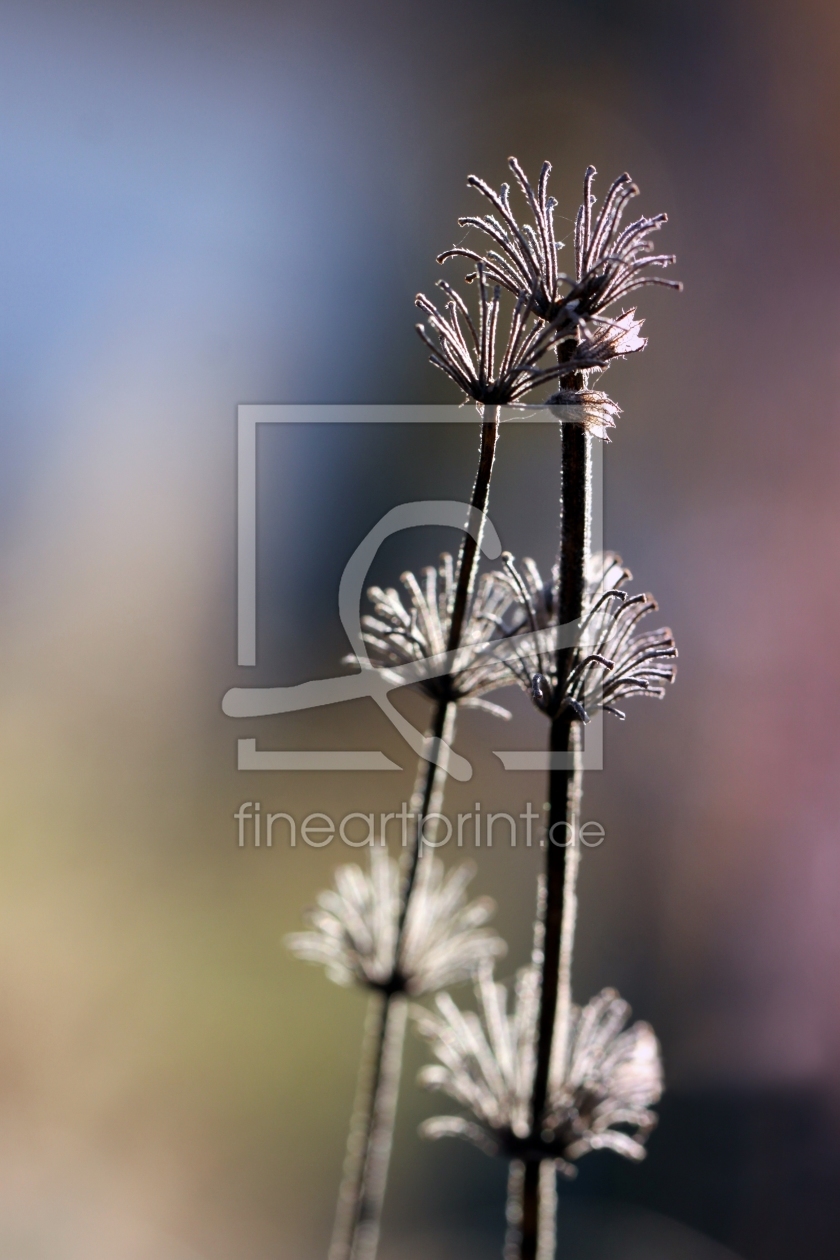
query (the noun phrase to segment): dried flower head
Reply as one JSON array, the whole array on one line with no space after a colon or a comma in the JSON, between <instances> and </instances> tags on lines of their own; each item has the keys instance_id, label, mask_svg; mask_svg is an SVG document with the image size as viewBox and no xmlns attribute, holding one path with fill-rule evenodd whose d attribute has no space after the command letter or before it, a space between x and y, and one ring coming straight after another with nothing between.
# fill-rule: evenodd
<instances>
[{"instance_id":1,"label":"dried flower head","mask_svg":"<svg viewBox=\"0 0 840 1260\"><path fill-rule=\"evenodd\" d=\"M662 1097L663 1075L659 1043L650 1025L640 1020L622 1032L632 1010L613 989L605 989L583 1008L572 1007L569 1040L568 1065L561 1081L552 1088L547 1126L565 1144L566 1158L574 1160L591 1150L608 1148L629 1158L640 1159L645 1156L644 1141L656 1123L657 1117L649 1108Z\"/></svg>"},{"instance_id":2,"label":"dried flower head","mask_svg":"<svg viewBox=\"0 0 840 1260\"><path fill-rule=\"evenodd\" d=\"M641 217L622 229L621 224L628 203L639 194L639 189L626 172L614 180L593 223L591 210L595 200L592 190L596 169L590 165L585 172L583 199L575 222L576 282L565 304L576 303L582 319L590 319L639 288L653 286L681 289L680 282L649 274L647 269L653 267L664 268L676 262L675 255L657 255L652 252L651 234L659 230L668 220L664 212L651 217Z\"/></svg>"},{"instance_id":3,"label":"dried flower head","mask_svg":"<svg viewBox=\"0 0 840 1260\"><path fill-rule=\"evenodd\" d=\"M364 641L371 650L371 662L382 669L427 661L434 667L445 664L456 585L452 555L443 553L438 568L428 567L421 572L422 585L411 571L402 574L401 580L408 594L407 604L394 588L370 587L367 593L375 608L375 616L366 615L362 620ZM479 581L472 599L460 643L444 673L424 679L419 685L426 694L436 701L458 701L466 707L480 707L507 719L510 715L507 710L480 698L484 693L509 683L509 672L483 648L503 624L503 617L515 602L516 596L509 582L487 573Z\"/></svg>"},{"instance_id":4,"label":"dried flower head","mask_svg":"<svg viewBox=\"0 0 840 1260\"><path fill-rule=\"evenodd\" d=\"M464 257L484 267L489 280L502 286L515 295L529 294L532 310L547 323L553 320L564 303L564 291L572 282L557 266L557 254L562 245L555 239L554 212L558 202L547 193L551 164L544 161L535 193L516 157L510 157L509 165L527 201L534 223L520 225L513 212L510 201L510 185L504 183L498 193L479 177L470 174L466 184L477 189L491 204L499 215L467 216L458 219L459 226L478 229L499 246L498 250L491 248L483 255L461 246L455 246L438 255L438 263L452 257ZM474 281L477 271L466 278Z\"/></svg>"},{"instance_id":5,"label":"dried flower head","mask_svg":"<svg viewBox=\"0 0 840 1260\"><path fill-rule=\"evenodd\" d=\"M615 418L621 414L621 408L604 392L586 388L580 389L570 389L561 387L556 390L547 401L552 408L561 408L556 412L563 420L580 422L593 436L609 442L608 430L615 426Z\"/></svg>"},{"instance_id":6,"label":"dried flower head","mask_svg":"<svg viewBox=\"0 0 840 1260\"><path fill-rule=\"evenodd\" d=\"M585 722L595 709L602 709L623 719L625 715L616 703L635 694L661 698L675 677L677 652L670 629L663 628L650 632L639 632L639 622L659 607L649 594L628 595L621 588L632 576L614 553L605 552L589 558L584 607L573 657L559 651L562 628L558 625L556 579L544 584L534 561L526 559L519 570L508 552L505 556L505 574L519 597L519 615L506 632L514 639L508 667L541 710L553 718L565 708L571 709L575 717ZM562 677L557 674L562 661Z\"/></svg>"},{"instance_id":7,"label":"dried flower head","mask_svg":"<svg viewBox=\"0 0 840 1260\"><path fill-rule=\"evenodd\" d=\"M355 864L340 866L334 874L335 888L322 892L307 917L312 930L287 936L287 946L299 959L324 965L329 978L342 986L357 983L387 992L405 992L416 996L471 977L480 964L503 955L507 947L495 931L485 926L495 911L495 902L485 897L468 902L465 893L475 871L469 863L446 872L440 859L427 857L420 865L414 890L409 904L399 960L395 958L401 908L401 878L399 864L380 846L370 848L370 868L368 874Z\"/></svg>"},{"instance_id":8,"label":"dried flower head","mask_svg":"<svg viewBox=\"0 0 840 1260\"><path fill-rule=\"evenodd\" d=\"M555 1056L545 1116L531 1126L529 1110L534 1070L534 1040L539 1004L539 971L532 964L517 976L514 1009L508 1014L506 986L494 982L490 966L481 968L476 986L479 1013L461 1011L446 992L435 998L436 1011L416 1011L418 1031L430 1042L439 1064L424 1068L420 1079L427 1087L442 1090L463 1107L467 1116L440 1116L425 1122L422 1131L427 1137L462 1136L486 1151L518 1158L554 1158L567 1174L575 1173L571 1163L590 1150L607 1148L632 1159L644 1157L644 1142L657 1120L650 1108L662 1095L662 1071L658 1041L649 1025L639 1022L623 1032L631 1008L612 990L606 989L582 1008L572 1007L565 1055Z\"/></svg>"},{"instance_id":9,"label":"dried flower head","mask_svg":"<svg viewBox=\"0 0 840 1260\"><path fill-rule=\"evenodd\" d=\"M498 192L474 174L466 181L489 201L497 213L459 218L459 225L480 230L497 246L483 253L458 245L437 256L440 263L451 257L465 257L478 265L468 278L496 284L528 302L530 310L555 330L557 343L569 339L560 350L566 373L575 370L604 369L612 359L640 350L646 345L633 309L613 318L606 311L636 289L652 284L680 289L680 283L649 274L649 268L670 266L674 256L653 254L649 237L668 220L665 214L639 219L622 229L621 224L627 205L640 191L625 172L614 181L594 222L592 218L594 167L588 167L584 177L583 202L577 214L575 233L575 277L558 270L557 255L561 245L556 239L554 225L555 199L547 193L551 164L544 162L535 191L516 158L508 161L525 198L534 223L519 223L510 203L510 186L504 183ZM588 361L588 368L578 369L570 360Z\"/></svg>"},{"instance_id":10,"label":"dried flower head","mask_svg":"<svg viewBox=\"0 0 840 1260\"><path fill-rule=\"evenodd\" d=\"M545 355L570 336L562 318L556 323L545 323L531 316L531 297L524 293L518 294L511 318L505 347L499 361L496 344L501 302L501 286L495 285L491 293L486 282L486 265L480 261L476 272L479 283L479 321L476 325L464 300L445 280L437 283L448 298L443 313L423 294L417 294L416 303L427 315L433 338L422 323L417 325L417 331L431 351L430 362L448 375L468 397L483 405L510 405L539 385L555 381L571 372L603 367L614 354L612 344L617 340L628 347L634 339L634 330L626 324L613 336L604 334L569 345L569 351L562 361L539 367Z\"/></svg>"}]
</instances>

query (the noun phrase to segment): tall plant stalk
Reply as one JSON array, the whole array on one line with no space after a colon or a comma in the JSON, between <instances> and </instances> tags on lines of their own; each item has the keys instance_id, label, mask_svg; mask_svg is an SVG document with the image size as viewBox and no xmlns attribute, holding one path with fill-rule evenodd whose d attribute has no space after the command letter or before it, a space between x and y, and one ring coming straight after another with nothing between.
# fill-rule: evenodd
<instances>
[{"instance_id":1,"label":"tall plant stalk","mask_svg":"<svg viewBox=\"0 0 840 1260\"><path fill-rule=\"evenodd\" d=\"M549 821L546 842L546 896L536 1063L531 1103L532 1130L539 1135L547 1100L552 1059L565 1054L571 996L571 967L576 911L576 880L580 857L579 826L582 786L580 723L568 707L553 719L550 726ZM561 423L561 534L558 571L558 620L562 635L570 640L558 646L557 675L562 678L569 675L576 648L576 631L584 610L585 583L591 538L591 437L584 423L568 420ZM541 1187L554 1172L552 1163L533 1159L526 1162L522 1180L520 1260L537 1260L541 1232Z\"/></svg>"},{"instance_id":2,"label":"tall plant stalk","mask_svg":"<svg viewBox=\"0 0 840 1260\"><path fill-rule=\"evenodd\" d=\"M548 404L568 411L561 425L561 529L556 579L544 584L533 561L504 556L505 573L488 574L473 599L480 535L464 534L456 567L448 556L425 574L425 589L408 573L409 609L393 589L370 588L376 617L366 617L364 638L384 668L446 657L445 673L421 681L434 706L412 801L417 823L401 869L377 849L371 852L371 875L345 866L309 918L316 930L290 939L298 956L326 964L330 978L374 988L330 1260L375 1260L397 1105L408 995L437 993L436 1009L418 1014L418 1026L440 1061L423 1073L424 1082L451 1095L468 1115L432 1117L422 1128L428 1137L460 1136L511 1161L505 1260L552 1260L555 1251L556 1171L605 1146L629 1158L641 1158L663 1084L658 1043L650 1027L640 1022L622 1032L630 1007L608 988L580 1008L571 1004L571 972L576 919L582 785L582 722L597 709L624 716L617 703L632 695L662 696L674 676L676 650L670 630L637 629L656 605L650 596L622 590L630 575L613 553L591 558L591 442L606 435L620 410L605 393L589 388L590 375L645 347L634 308L611 313L629 294L651 284L680 287L649 272L674 260L652 252L650 236L666 222L664 214L623 224L626 208L639 191L626 173L615 179L594 216L593 167L587 169L575 230L575 278L559 270L547 162L533 188L515 157L509 162L534 222L519 224L505 183L498 192L474 175L467 181L491 204L492 213L458 221L490 238L484 255L461 243L438 257L470 259L478 293L478 319L447 280L442 311L421 293L416 300L428 322L417 327L435 365L482 411L479 463L470 503L481 530L488 501L502 406L514 404L535 388L553 384ZM546 857L531 964L518 973L510 1014L507 987L493 980L493 963L505 948L498 937L479 928L491 912L486 901L464 904L465 868L443 875L443 865L424 853L424 825L440 814L458 702L482 703L484 694L507 684L516 678L550 722L549 812ZM465 1018L442 988L473 976L480 1010ZM503 348L497 346L502 290L510 293L513 307Z\"/></svg>"},{"instance_id":3,"label":"tall plant stalk","mask_svg":"<svg viewBox=\"0 0 840 1260\"><path fill-rule=\"evenodd\" d=\"M401 994L385 993L370 995L362 1056L332 1239L329 1251L329 1260L348 1260L351 1254L359 1260L375 1255L378 1243L379 1227L388 1169L401 1070L408 1001Z\"/></svg>"},{"instance_id":4,"label":"tall plant stalk","mask_svg":"<svg viewBox=\"0 0 840 1260\"><path fill-rule=\"evenodd\" d=\"M437 761L420 761L416 785L411 800L411 811L418 820L414 833L402 898L395 958L398 962L389 984L370 997L361 1065L328 1260L371 1260L376 1255L390 1159L402 1063L407 1007L399 966L409 901L422 876L422 822L430 815L439 813L443 800L448 749L454 737L456 704L438 704L428 736L429 746L437 749Z\"/></svg>"},{"instance_id":5,"label":"tall plant stalk","mask_svg":"<svg viewBox=\"0 0 840 1260\"><path fill-rule=\"evenodd\" d=\"M393 1138L406 1020L406 1004L401 966L407 921L412 897L422 879L424 820L441 812L447 774L448 753L454 734L457 702L447 696L437 703L426 739L426 758L420 762L411 808L417 821L406 861L392 976L379 993L371 995L363 1056L328 1260L375 1260ZM469 506L482 515L474 535L466 531L460 549L447 646L449 657L459 649L474 584L500 424L500 406L483 407L478 466Z\"/></svg>"},{"instance_id":6,"label":"tall plant stalk","mask_svg":"<svg viewBox=\"0 0 840 1260\"><path fill-rule=\"evenodd\" d=\"M529 389L552 378L558 387L546 401L571 413L561 424L561 523L556 580L545 584L533 560L505 557L505 576L517 598L521 614L501 630L501 639L518 637L507 666L550 722L549 810L546 858L531 965L517 974L513 1009L508 1013L509 992L485 966L477 979L478 1013L465 1017L448 997L438 998L437 1011L418 1015L419 1031L432 1043L438 1062L422 1075L426 1083L454 1098L467 1115L432 1117L423 1127L428 1137L459 1136L510 1160L505 1260L552 1260L555 1249L556 1169L572 1172L574 1162L590 1150L608 1147L629 1158L642 1158L662 1085L658 1042L648 1026L640 1023L621 1033L630 1008L609 988L578 1009L571 1002L571 971L577 904L582 784L582 723L597 709L624 716L617 702L630 695L662 696L674 676L675 645L669 630L641 631L637 626L657 606L648 594L629 595L621 588L631 575L611 552L591 560L591 442L612 427L621 409L604 393L590 388L590 375L645 347L635 308L615 310L632 293L649 285L681 286L650 272L674 262L673 256L654 254L650 237L667 221L664 214L624 223L625 211L639 191L626 172L612 182L596 215L592 166L586 169L574 236L575 276L558 269L554 218L557 202L547 194L550 163L544 163L536 186L530 183L517 159L508 161L532 220L521 224L514 212L508 183L496 190L475 175L468 181L490 205L490 213L460 219L461 226L480 231L490 245L483 253L462 241L439 257L470 259L483 291L488 281L507 290L542 329L534 344L557 353L551 370L529 366ZM441 348L434 361L458 381L463 346L455 303L447 323L434 311Z\"/></svg>"}]
</instances>

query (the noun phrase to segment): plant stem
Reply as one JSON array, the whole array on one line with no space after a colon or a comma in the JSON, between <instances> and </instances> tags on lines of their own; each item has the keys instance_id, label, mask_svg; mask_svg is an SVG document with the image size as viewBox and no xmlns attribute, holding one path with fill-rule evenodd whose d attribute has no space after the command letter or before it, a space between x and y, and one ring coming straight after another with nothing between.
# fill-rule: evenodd
<instances>
[{"instance_id":1,"label":"plant stem","mask_svg":"<svg viewBox=\"0 0 840 1260\"><path fill-rule=\"evenodd\" d=\"M525 1166L523 1160L515 1159L510 1162L509 1168L506 1207L506 1222L507 1226L502 1260L517 1260L520 1248L522 1229L523 1185Z\"/></svg>"},{"instance_id":2,"label":"plant stem","mask_svg":"<svg viewBox=\"0 0 840 1260\"><path fill-rule=\"evenodd\" d=\"M570 1002L571 964L576 904L575 884L579 859L578 834L582 784L579 724L567 708L553 719L550 732L550 752L570 764L560 767L553 763L549 772L549 825L547 838L546 905L536 1064L531 1109L533 1131L539 1135L547 1100L553 1058L564 1066ZM591 484L591 439L583 423L565 420L561 426L561 539L559 561L558 619L560 626L575 627L583 613L586 568L590 544ZM531 1161L526 1166L523 1188L521 1260L535 1260L545 1252L545 1232L541 1227L539 1162ZM558 686L569 674L577 643L558 647L557 666Z\"/></svg>"},{"instance_id":3,"label":"plant stem","mask_svg":"<svg viewBox=\"0 0 840 1260\"><path fill-rule=\"evenodd\" d=\"M477 559L483 528L483 520L476 535L465 533L459 556L459 567L450 625L448 652L454 652L460 643L469 600L474 586ZM479 462L470 505L484 515L486 510L498 436L501 408L495 406L483 412L480 442Z\"/></svg>"},{"instance_id":4,"label":"plant stem","mask_svg":"<svg viewBox=\"0 0 840 1260\"><path fill-rule=\"evenodd\" d=\"M427 816L440 813L447 773L448 751L453 740L457 701L448 695L438 701L426 739L426 756L420 763L411 807L418 820L407 859L395 949L395 968L384 994L372 997L366 1039L371 1051L363 1059L338 1204L329 1260L375 1260L393 1136L407 1008L402 989L404 979L401 969L410 902L422 876L424 823ZM475 580L483 520L475 537L466 532L461 544L446 652L455 652L460 645ZM486 510L498 436L501 408L494 407L482 417L478 467L470 504L483 515Z\"/></svg>"},{"instance_id":5,"label":"plant stem","mask_svg":"<svg viewBox=\"0 0 840 1260\"><path fill-rule=\"evenodd\" d=\"M420 762L410 810L418 821L409 861L395 952L397 967L390 986L370 998L365 1034L365 1042L328 1260L372 1260L376 1253L392 1143L406 1021L407 1003L399 987L399 973L408 901L418 876L422 880L420 827L427 816L440 810L446 773L446 753L454 734L456 705L443 703L437 706L427 740L443 739L438 762Z\"/></svg>"},{"instance_id":6,"label":"plant stem","mask_svg":"<svg viewBox=\"0 0 840 1260\"><path fill-rule=\"evenodd\" d=\"M537 1194L528 1196L530 1201L541 1204L538 1227L537 1260L552 1260L554 1252L554 1239L556 1224L556 1170L554 1161L550 1159L525 1163L515 1158L510 1165L506 1213L507 1227L504 1251L504 1260L517 1260L520 1250L523 1227L523 1190L526 1179L535 1185Z\"/></svg>"},{"instance_id":7,"label":"plant stem","mask_svg":"<svg viewBox=\"0 0 840 1260\"><path fill-rule=\"evenodd\" d=\"M556 1246L557 1172L555 1162L551 1159L542 1161L539 1165L539 1216L537 1260L553 1260Z\"/></svg>"},{"instance_id":8,"label":"plant stem","mask_svg":"<svg viewBox=\"0 0 840 1260\"><path fill-rule=\"evenodd\" d=\"M567 1066L568 1043L571 1005L571 973L577 913L577 881L581 857L580 836L580 819L583 779L581 760L582 756L582 733L579 723L574 723L571 733L570 748L574 761L573 769L567 792L567 817L570 839L565 854L558 976L557 998L549 1079L563 1079Z\"/></svg>"},{"instance_id":9,"label":"plant stem","mask_svg":"<svg viewBox=\"0 0 840 1260\"><path fill-rule=\"evenodd\" d=\"M377 1250L381 1212L387 1178L399 1085L408 1006L406 998L400 993L371 994L366 1023L364 1048L329 1256L329 1260L372 1260Z\"/></svg>"},{"instance_id":10,"label":"plant stem","mask_svg":"<svg viewBox=\"0 0 840 1260\"><path fill-rule=\"evenodd\" d=\"M439 813L443 798L448 760L448 753L454 734L457 704L443 699L436 706L431 727L426 737L426 746L431 759L420 763L414 791L411 800L411 811L417 819L412 846L407 856L407 868L404 882L395 953L397 973L400 967L408 912L423 856L423 822L429 815Z\"/></svg>"},{"instance_id":11,"label":"plant stem","mask_svg":"<svg viewBox=\"0 0 840 1260\"><path fill-rule=\"evenodd\" d=\"M451 743L452 732L446 733L449 722L454 730L456 703L449 699L438 701L427 741L429 755L422 790L417 786L412 808L420 810L421 821L430 813L439 812L439 804L433 804L438 765L441 769L439 790L441 804L446 772L440 761L443 748ZM446 652L454 653L460 645L467 611L474 587L478 556L483 527L483 518L476 535L465 533L459 553L458 570ZM484 515L487 505L497 442L501 408L493 407L488 418L486 410L483 414L480 439L479 460L470 506ZM407 914L416 879L422 852L422 838L418 827L413 848L409 855L407 872L403 895L396 956L398 963Z\"/></svg>"},{"instance_id":12,"label":"plant stem","mask_svg":"<svg viewBox=\"0 0 840 1260\"><path fill-rule=\"evenodd\" d=\"M540 1160L530 1160L526 1162L522 1186L522 1199L521 1226L519 1242L519 1257L529 1256L531 1260L535 1260L539 1237L539 1206Z\"/></svg>"}]
</instances>

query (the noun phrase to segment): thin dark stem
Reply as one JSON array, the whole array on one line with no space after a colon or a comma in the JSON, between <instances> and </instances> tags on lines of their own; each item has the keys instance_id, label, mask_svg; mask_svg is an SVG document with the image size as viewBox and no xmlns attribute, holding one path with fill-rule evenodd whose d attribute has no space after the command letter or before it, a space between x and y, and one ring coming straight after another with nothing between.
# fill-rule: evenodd
<instances>
[{"instance_id":1,"label":"thin dark stem","mask_svg":"<svg viewBox=\"0 0 840 1260\"><path fill-rule=\"evenodd\" d=\"M421 762L410 808L417 821L409 856L395 951L396 967L390 983L383 992L371 995L363 1057L328 1260L375 1260L382 1208L387 1179L400 1074L406 1010L400 966L407 911L421 863L423 819L440 810L445 773L446 753L454 734L456 704L443 702L436 707L426 745L437 739L438 760Z\"/></svg>"},{"instance_id":2,"label":"thin dark stem","mask_svg":"<svg viewBox=\"0 0 840 1260\"><path fill-rule=\"evenodd\" d=\"M456 712L456 703L447 701L440 701L435 708L432 723L426 738L426 745L430 760L425 761L425 768L418 772L418 780L411 804L411 809L418 821L414 831L413 843L407 857L407 867L403 889L395 955L397 971L399 969L407 916L411 899L415 886L423 850L422 837L423 822L430 814L439 812L434 798L438 794L442 795L446 772L447 751L453 738Z\"/></svg>"},{"instance_id":3,"label":"thin dark stem","mask_svg":"<svg viewBox=\"0 0 840 1260\"><path fill-rule=\"evenodd\" d=\"M460 645L467 610L474 586L483 524L483 519L476 536L466 532L459 552L458 573L453 601L447 648L448 653L455 652ZM419 809L421 820L437 810L432 810L432 799L437 779L445 780L445 766L439 777L437 772L444 746L448 747L452 739L444 734L448 722L454 723L455 705L453 701L443 700L437 704L427 742L429 759L422 789L412 808ZM482 420L478 467L470 504L483 515L486 510L499 430L500 408L493 407L488 418L486 410ZM408 910L415 883L422 850L419 827L416 832L413 848L408 857L408 867L403 893L396 957L399 965L400 952Z\"/></svg>"},{"instance_id":4,"label":"thin dark stem","mask_svg":"<svg viewBox=\"0 0 840 1260\"><path fill-rule=\"evenodd\" d=\"M440 811L446 772L447 752L454 735L456 704L443 702L436 707L431 728L427 735L427 746L437 750L437 759L421 763L410 807L417 821L404 888L395 950L396 968L382 997L374 995L370 1001L378 1006L378 1021L365 1083L359 1087L358 1130L349 1137L347 1160L349 1171L345 1175L336 1216L334 1243L328 1260L373 1260L376 1253L390 1157L402 1055L405 1019L401 962L408 908L422 863L424 820ZM400 1031L394 1030L401 1017Z\"/></svg>"},{"instance_id":5,"label":"thin dark stem","mask_svg":"<svg viewBox=\"0 0 840 1260\"><path fill-rule=\"evenodd\" d=\"M371 1260L376 1255L382 1206L390 1157L408 1005L403 994L390 993L371 995L362 1062L329 1256L329 1260Z\"/></svg>"},{"instance_id":6,"label":"thin dark stem","mask_svg":"<svg viewBox=\"0 0 840 1260\"><path fill-rule=\"evenodd\" d=\"M544 947L537 1058L532 1101L533 1123L538 1124L545 1109L557 1002L563 903L568 846L576 795L576 768L573 764L573 715L566 709L551 722L550 750L553 755L549 777L549 826L547 840L547 886ZM576 422L566 422L561 426L562 454L561 476L562 492L562 522L558 603L561 626L579 622L583 608L586 563L589 540L589 486L590 438L584 426ZM575 643L558 649L558 680L568 676L575 650Z\"/></svg>"},{"instance_id":7,"label":"thin dark stem","mask_svg":"<svg viewBox=\"0 0 840 1260\"><path fill-rule=\"evenodd\" d=\"M417 821L407 858L394 958L394 972L382 998L372 998L381 1004L369 1067L359 1088L329 1260L375 1260L391 1147L399 1081L405 1020L402 967L404 938L410 905L423 865L423 820L440 812L447 771L448 753L453 737L457 704L454 698L444 698L435 707L411 805ZM451 653L459 648L474 585L483 524L482 520L476 538L466 532L460 550L447 649ZM496 407L482 419L478 469L469 505L483 514L486 510L498 436L500 409Z\"/></svg>"},{"instance_id":8,"label":"thin dark stem","mask_svg":"<svg viewBox=\"0 0 840 1260\"><path fill-rule=\"evenodd\" d=\"M460 644L466 612L475 581L476 563L483 526L483 521L477 536L466 533L463 540L459 557L459 567L449 633L448 652L455 651ZM483 514L486 510L498 436L500 417L500 407L493 407L484 411L481 432L479 463L470 504L474 508Z\"/></svg>"},{"instance_id":9,"label":"thin dark stem","mask_svg":"<svg viewBox=\"0 0 840 1260\"><path fill-rule=\"evenodd\" d=\"M357 1226L365 1172L366 1157L370 1144L374 1119L373 1101L379 1086L390 995L374 993L369 999L362 1056L342 1175L328 1260L349 1260Z\"/></svg>"},{"instance_id":10,"label":"thin dark stem","mask_svg":"<svg viewBox=\"0 0 840 1260\"><path fill-rule=\"evenodd\" d=\"M531 1108L533 1130L539 1133L546 1106L561 988L561 958L565 953L562 1004L568 1007L568 976L571 958L571 934L574 924L574 879L578 862L577 837L581 790L579 730L570 710L562 710L551 722L549 749L553 755L549 778L549 823L546 841L546 907L536 1063ZM583 610L590 531L590 437L583 423L565 421L561 426L561 534L558 603L560 625L577 626ZM537 1163L527 1165L523 1188L521 1260L537 1260L540 1232L540 1183ZM568 676L575 652L575 641L558 649L558 681ZM564 1030L569 1016L567 1010L562 1019Z\"/></svg>"},{"instance_id":11,"label":"thin dark stem","mask_svg":"<svg viewBox=\"0 0 840 1260\"><path fill-rule=\"evenodd\" d=\"M561 426L561 535L558 570L558 619L561 626L570 626L578 622L582 614L585 589L585 572L590 548L591 438L584 424L576 421L562 421ZM570 671L576 645L572 642L560 647L558 654L558 679L567 677Z\"/></svg>"},{"instance_id":12,"label":"thin dark stem","mask_svg":"<svg viewBox=\"0 0 840 1260\"><path fill-rule=\"evenodd\" d=\"M537 1253L539 1226L539 1203L540 1163L536 1160L530 1160L525 1165L522 1192L522 1207L520 1233L520 1255L523 1259L527 1256L534 1260Z\"/></svg>"},{"instance_id":13,"label":"thin dark stem","mask_svg":"<svg viewBox=\"0 0 840 1260\"><path fill-rule=\"evenodd\" d=\"M580 820L583 782L582 763L582 729L578 721L571 727L570 752L573 759L573 768L567 791L567 818L569 841L565 852L557 995L550 1073L550 1079L557 1073L564 1077L567 1067L568 1040L571 1006L571 971L577 912L577 881L581 856L580 837Z\"/></svg>"},{"instance_id":14,"label":"thin dark stem","mask_svg":"<svg viewBox=\"0 0 840 1260\"><path fill-rule=\"evenodd\" d=\"M546 1103L558 988L563 898L565 882L570 796L574 776L573 769L551 768L549 778L549 825L546 840L546 900L541 999L539 1009L537 1059L532 1097L532 1114L534 1126L539 1125ZM568 757L572 750L572 728L571 715L565 714L552 722L550 734L550 752Z\"/></svg>"}]
</instances>

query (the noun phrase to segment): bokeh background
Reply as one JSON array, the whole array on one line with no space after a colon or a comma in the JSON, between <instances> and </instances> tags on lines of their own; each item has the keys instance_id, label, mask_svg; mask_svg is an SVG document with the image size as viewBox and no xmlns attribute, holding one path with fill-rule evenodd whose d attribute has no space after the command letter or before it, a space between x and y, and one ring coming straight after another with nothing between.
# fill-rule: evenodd
<instances>
[{"instance_id":1,"label":"bokeh background","mask_svg":"<svg viewBox=\"0 0 840 1260\"><path fill-rule=\"evenodd\" d=\"M344 852L237 848L232 812L246 798L296 814L398 808L414 778L409 752L367 702L247 726L223 718L219 698L229 686L331 675L346 647L336 613L337 578L356 543L385 510L406 498L464 496L476 446L472 430L271 430L260 445L260 667L235 668L235 404L242 402L450 402L458 399L428 365L413 332L413 294L436 281L435 253L455 240L457 215L479 207L464 178L474 170L498 185L512 151L534 172L545 156L569 230L588 161L607 179L627 167L643 188L642 208L672 215L662 244L677 251L685 293L644 295L649 350L609 374L624 415L606 456L606 538L659 600L681 646L680 680L663 705L636 705L626 725L609 728L605 773L589 776L586 815L604 823L608 840L584 862L577 997L615 984L662 1036L670 1086L644 1166L592 1155L561 1200L562 1256L777 1260L834 1257L840 1217L840 908L838 372L840 13L828 0L626 0L213 2L24 0L0 5L0 775L0 1257L4 1260L255 1260L324 1256L351 1101L365 999L286 957L281 942ZM469 1148L420 1144L415 1126L438 1106L412 1088L424 1049L410 1044L381 1260L500 1254L504 1169ZM492 508L506 545L550 565L556 530L556 445L549 430L505 433ZM543 738L537 715L515 696L513 730L472 714L459 727L477 778L452 792L452 807L510 809L543 799L538 776L499 776L491 749ZM236 735L257 735L261 747L381 747L406 769L392 776L237 774ZM510 976L526 957L538 853L482 850L476 886L497 896ZM383 547L373 576L391 581L448 542L430 532ZM406 696L406 710L422 725L424 701Z\"/></svg>"}]
</instances>

